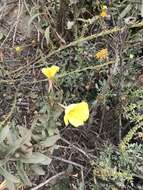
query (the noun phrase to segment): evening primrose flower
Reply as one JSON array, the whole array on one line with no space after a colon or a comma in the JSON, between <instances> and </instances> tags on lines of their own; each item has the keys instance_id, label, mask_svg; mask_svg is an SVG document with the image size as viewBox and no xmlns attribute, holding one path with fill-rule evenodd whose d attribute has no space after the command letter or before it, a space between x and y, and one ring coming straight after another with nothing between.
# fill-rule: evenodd
<instances>
[{"instance_id":1,"label":"evening primrose flower","mask_svg":"<svg viewBox=\"0 0 143 190\"><path fill-rule=\"evenodd\" d=\"M22 49L20 46L16 46L18 47L15 47L15 51L18 53L19 53L23 50Z\"/></svg>"},{"instance_id":2,"label":"evening primrose flower","mask_svg":"<svg viewBox=\"0 0 143 190\"><path fill-rule=\"evenodd\" d=\"M49 86L48 91L49 93L52 89L53 92L54 80L55 76L58 71L59 73L59 69L61 69L57 66L54 65L50 67L46 67L41 70L42 72L48 79Z\"/></svg>"},{"instance_id":3,"label":"evening primrose flower","mask_svg":"<svg viewBox=\"0 0 143 190\"><path fill-rule=\"evenodd\" d=\"M108 51L106 47L105 49L103 49L96 53L96 55L95 55L97 59L102 60L106 59L108 56Z\"/></svg>"},{"instance_id":4,"label":"evening primrose flower","mask_svg":"<svg viewBox=\"0 0 143 190\"><path fill-rule=\"evenodd\" d=\"M59 68L60 69L58 66L52 65L54 66L44 68L43 67L42 72L49 80L53 80L54 79L57 72L59 72Z\"/></svg>"},{"instance_id":5,"label":"evening primrose flower","mask_svg":"<svg viewBox=\"0 0 143 190\"><path fill-rule=\"evenodd\" d=\"M64 120L66 127L69 123L75 127L80 127L78 126L84 125L84 123L89 117L89 108L87 103L83 101L84 102L73 104L70 105L65 108L65 113Z\"/></svg>"},{"instance_id":6,"label":"evening primrose flower","mask_svg":"<svg viewBox=\"0 0 143 190\"><path fill-rule=\"evenodd\" d=\"M107 17L108 16L107 11L108 10L102 10L100 14L101 17Z\"/></svg>"},{"instance_id":7,"label":"evening primrose flower","mask_svg":"<svg viewBox=\"0 0 143 190\"><path fill-rule=\"evenodd\" d=\"M107 6L104 5L101 10L100 16L103 17L107 17L108 15L108 13Z\"/></svg>"}]
</instances>

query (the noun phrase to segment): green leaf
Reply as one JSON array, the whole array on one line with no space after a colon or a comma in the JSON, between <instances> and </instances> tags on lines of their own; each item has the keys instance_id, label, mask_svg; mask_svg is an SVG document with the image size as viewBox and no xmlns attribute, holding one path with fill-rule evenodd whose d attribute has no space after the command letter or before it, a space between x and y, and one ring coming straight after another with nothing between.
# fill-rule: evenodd
<instances>
[{"instance_id":1,"label":"green leaf","mask_svg":"<svg viewBox=\"0 0 143 190\"><path fill-rule=\"evenodd\" d=\"M45 175L45 171L41 168L43 167L38 166L40 165L33 164L31 167L32 170L38 175Z\"/></svg>"},{"instance_id":2,"label":"green leaf","mask_svg":"<svg viewBox=\"0 0 143 190\"><path fill-rule=\"evenodd\" d=\"M131 3L130 5L129 3L123 10L120 14L118 18L118 19L122 19L123 18L128 14L132 7Z\"/></svg>"},{"instance_id":3,"label":"green leaf","mask_svg":"<svg viewBox=\"0 0 143 190\"><path fill-rule=\"evenodd\" d=\"M6 179L6 184L8 189L11 190L16 190L15 185L14 183Z\"/></svg>"},{"instance_id":4,"label":"green leaf","mask_svg":"<svg viewBox=\"0 0 143 190\"><path fill-rule=\"evenodd\" d=\"M0 33L0 40L2 40L4 36L4 35L1 31Z\"/></svg>"},{"instance_id":5,"label":"green leaf","mask_svg":"<svg viewBox=\"0 0 143 190\"><path fill-rule=\"evenodd\" d=\"M24 143L28 141L26 140L31 138L31 132L30 134L28 130L27 133L26 132L22 138L18 138L15 142L12 142L14 143L10 145L8 154L6 155L8 156L15 153L15 151L19 148L24 144L26 144Z\"/></svg>"},{"instance_id":6,"label":"green leaf","mask_svg":"<svg viewBox=\"0 0 143 190\"><path fill-rule=\"evenodd\" d=\"M141 15L143 18L143 0L142 0L141 7Z\"/></svg>"},{"instance_id":7,"label":"green leaf","mask_svg":"<svg viewBox=\"0 0 143 190\"><path fill-rule=\"evenodd\" d=\"M58 139L59 141L60 137L59 135L53 135L55 136L51 136L47 137L47 139L43 141L40 142L41 146L45 147L49 147L54 145L57 141Z\"/></svg>"},{"instance_id":8,"label":"green leaf","mask_svg":"<svg viewBox=\"0 0 143 190\"><path fill-rule=\"evenodd\" d=\"M4 142L3 141L3 139L4 141L7 136L9 132L10 126L11 125L8 125L3 128L2 129L0 133L0 143Z\"/></svg>"},{"instance_id":9,"label":"green leaf","mask_svg":"<svg viewBox=\"0 0 143 190\"><path fill-rule=\"evenodd\" d=\"M17 166L17 170L18 174L19 175L21 179L24 184L24 185L28 186L32 186L32 184L27 175L24 169L23 164L24 163L18 162Z\"/></svg>"},{"instance_id":10,"label":"green leaf","mask_svg":"<svg viewBox=\"0 0 143 190\"><path fill-rule=\"evenodd\" d=\"M48 134L49 136L53 136L56 132L57 129L53 127L49 127L47 128Z\"/></svg>"},{"instance_id":11,"label":"green leaf","mask_svg":"<svg viewBox=\"0 0 143 190\"><path fill-rule=\"evenodd\" d=\"M39 116L39 121L40 121L42 126L45 128L49 127L48 126L48 122L49 118L48 118L47 114L42 115L40 118Z\"/></svg>"},{"instance_id":12,"label":"green leaf","mask_svg":"<svg viewBox=\"0 0 143 190\"><path fill-rule=\"evenodd\" d=\"M24 128L26 127L19 126L18 129L21 137L23 137L28 134L27 138L26 138L24 143L27 144L31 141L31 134L32 134L30 129Z\"/></svg>"},{"instance_id":13,"label":"green leaf","mask_svg":"<svg viewBox=\"0 0 143 190\"><path fill-rule=\"evenodd\" d=\"M49 136L53 136L55 132L55 128L50 128L52 127L48 128L47 129Z\"/></svg>"},{"instance_id":14,"label":"green leaf","mask_svg":"<svg viewBox=\"0 0 143 190\"><path fill-rule=\"evenodd\" d=\"M11 174L6 170L4 168L0 167L0 174L4 177L5 177L6 180L16 183L20 182L19 181L16 177Z\"/></svg>"},{"instance_id":15,"label":"green leaf","mask_svg":"<svg viewBox=\"0 0 143 190\"><path fill-rule=\"evenodd\" d=\"M70 0L70 5L75 4L77 4L79 0Z\"/></svg>"},{"instance_id":16,"label":"green leaf","mask_svg":"<svg viewBox=\"0 0 143 190\"><path fill-rule=\"evenodd\" d=\"M38 164L49 165L51 162L53 160L45 155L38 152L33 152L31 156L27 156L27 155L22 158L21 157L21 162L25 163Z\"/></svg>"},{"instance_id":17,"label":"green leaf","mask_svg":"<svg viewBox=\"0 0 143 190\"><path fill-rule=\"evenodd\" d=\"M50 27L47 27L44 33L44 35L46 39L47 45L49 44L50 38Z\"/></svg>"},{"instance_id":18,"label":"green leaf","mask_svg":"<svg viewBox=\"0 0 143 190\"><path fill-rule=\"evenodd\" d=\"M81 182L79 184L79 190L84 190L85 188L84 184L85 183Z\"/></svg>"},{"instance_id":19,"label":"green leaf","mask_svg":"<svg viewBox=\"0 0 143 190\"><path fill-rule=\"evenodd\" d=\"M29 28L31 24L32 24L35 19L36 18L42 14L40 13L36 13L38 14L35 14L32 16L31 17L29 20L28 24L28 28Z\"/></svg>"}]
</instances>

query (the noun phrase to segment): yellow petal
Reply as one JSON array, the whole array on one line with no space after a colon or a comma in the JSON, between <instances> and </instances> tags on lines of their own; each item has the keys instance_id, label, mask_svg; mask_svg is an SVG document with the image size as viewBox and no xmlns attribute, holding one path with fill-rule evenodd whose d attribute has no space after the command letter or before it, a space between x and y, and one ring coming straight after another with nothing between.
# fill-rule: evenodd
<instances>
[{"instance_id":1,"label":"yellow petal","mask_svg":"<svg viewBox=\"0 0 143 190\"><path fill-rule=\"evenodd\" d=\"M42 72L45 76L49 78L51 76L50 72L50 68L46 67L48 68L44 68L43 67Z\"/></svg>"},{"instance_id":2,"label":"yellow petal","mask_svg":"<svg viewBox=\"0 0 143 190\"><path fill-rule=\"evenodd\" d=\"M69 124L68 119L68 115L66 113L64 117L64 122L66 126Z\"/></svg>"},{"instance_id":3,"label":"yellow petal","mask_svg":"<svg viewBox=\"0 0 143 190\"><path fill-rule=\"evenodd\" d=\"M86 102L82 102L78 104L77 105L78 109L77 107L77 112L81 118L82 119L84 120L82 121L86 121L89 117L89 108L87 103Z\"/></svg>"},{"instance_id":4,"label":"yellow petal","mask_svg":"<svg viewBox=\"0 0 143 190\"><path fill-rule=\"evenodd\" d=\"M108 15L106 10L102 10L102 12L100 14L101 17L107 17Z\"/></svg>"},{"instance_id":5,"label":"yellow petal","mask_svg":"<svg viewBox=\"0 0 143 190\"><path fill-rule=\"evenodd\" d=\"M67 107L65 110L65 116L64 118L65 124L71 123L74 127L76 127L80 126L84 124L84 120L85 122L89 117L89 108L87 103L85 102L80 102L82 103L72 104L68 106Z\"/></svg>"},{"instance_id":6,"label":"yellow petal","mask_svg":"<svg viewBox=\"0 0 143 190\"><path fill-rule=\"evenodd\" d=\"M65 110L65 113L64 120L66 127L69 123L68 118L69 120L69 112L74 109L74 108L76 105L77 104L72 104L68 106L67 106Z\"/></svg>"},{"instance_id":7,"label":"yellow petal","mask_svg":"<svg viewBox=\"0 0 143 190\"><path fill-rule=\"evenodd\" d=\"M70 111L70 115L73 115L80 120L86 121L89 117L89 108L87 103L86 102L83 102L79 103L75 104L75 105L71 112Z\"/></svg>"},{"instance_id":8,"label":"yellow petal","mask_svg":"<svg viewBox=\"0 0 143 190\"><path fill-rule=\"evenodd\" d=\"M70 104L70 105L66 107L65 112L67 114L75 108L76 108L76 105L78 104Z\"/></svg>"},{"instance_id":9,"label":"yellow petal","mask_svg":"<svg viewBox=\"0 0 143 190\"><path fill-rule=\"evenodd\" d=\"M108 6L104 5L103 4L102 9L107 9L107 7Z\"/></svg>"},{"instance_id":10,"label":"yellow petal","mask_svg":"<svg viewBox=\"0 0 143 190\"><path fill-rule=\"evenodd\" d=\"M44 68L42 69L42 73L49 79L53 79L54 78L56 73L59 71L59 67L57 66L56 66L52 65L54 66Z\"/></svg>"},{"instance_id":11,"label":"yellow petal","mask_svg":"<svg viewBox=\"0 0 143 190\"><path fill-rule=\"evenodd\" d=\"M57 72L59 72L59 67L54 65L52 66L51 66L50 70L51 68L51 75L54 77Z\"/></svg>"},{"instance_id":12,"label":"yellow petal","mask_svg":"<svg viewBox=\"0 0 143 190\"><path fill-rule=\"evenodd\" d=\"M96 53L96 57L97 59L101 59L102 60L107 58L108 56L108 49L106 48L104 49L102 49Z\"/></svg>"},{"instance_id":13,"label":"yellow petal","mask_svg":"<svg viewBox=\"0 0 143 190\"><path fill-rule=\"evenodd\" d=\"M69 117L69 121L74 127L78 127L84 125L84 124L83 120L80 120L80 118L72 116Z\"/></svg>"},{"instance_id":14,"label":"yellow petal","mask_svg":"<svg viewBox=\"0 0 143 190\"><path fill-rule=\"evenodd\" d=\"M15 47L16 52L18 53L22 51L22 48L20 46L16 46L18 47Z\"/></svg>"}]
</instances>

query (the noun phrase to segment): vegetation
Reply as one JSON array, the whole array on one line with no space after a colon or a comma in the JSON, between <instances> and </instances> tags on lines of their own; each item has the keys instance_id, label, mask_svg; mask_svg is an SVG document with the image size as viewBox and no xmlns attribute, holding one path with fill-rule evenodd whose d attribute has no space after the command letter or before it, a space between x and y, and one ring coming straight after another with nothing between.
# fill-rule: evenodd
<instances>
[{"instance_id":1,"label":"vegetation","mask_svg":"<svg viewBox=\"0 0 143 190\"><path fill-rule=\"evenodd\" d=\"M18 0L14 1L0 1L0 123L0 190L47 190L143 190L143 87L143 45L143 2L130 1L90 0Z\"/></svg>"}]
</instances>

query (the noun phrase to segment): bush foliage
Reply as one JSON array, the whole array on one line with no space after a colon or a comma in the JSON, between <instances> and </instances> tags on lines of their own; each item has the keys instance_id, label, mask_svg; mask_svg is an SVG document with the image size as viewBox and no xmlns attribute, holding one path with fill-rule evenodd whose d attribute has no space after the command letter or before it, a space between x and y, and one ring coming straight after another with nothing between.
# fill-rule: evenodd
<instances>
[{"instance_id":1,"label":"bush foliage","mask_svg":"<svg viewBox=\"0 0 143 190\"><path fill-rule=\"evenodd\" d=\"M20 190L25 189L35 190L39 189L64 190L119 190L123 189L132 190L143 190L143 144L143 90L142 57L143 49L142 45L143 33L143 5L138 2L123 0L125 1L75 0L43 0L35 1L21 0L13 5L13 2L1 3L0 13L0 110L0 189Z\"/></svg>"}]
</instances>

